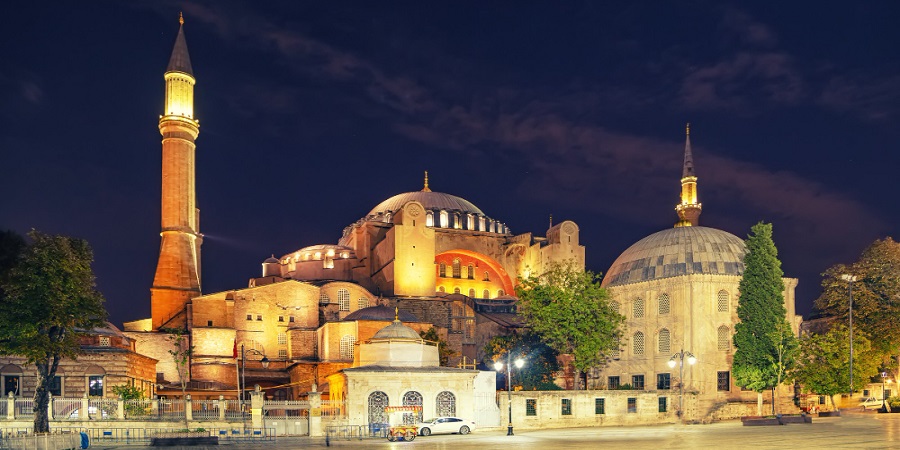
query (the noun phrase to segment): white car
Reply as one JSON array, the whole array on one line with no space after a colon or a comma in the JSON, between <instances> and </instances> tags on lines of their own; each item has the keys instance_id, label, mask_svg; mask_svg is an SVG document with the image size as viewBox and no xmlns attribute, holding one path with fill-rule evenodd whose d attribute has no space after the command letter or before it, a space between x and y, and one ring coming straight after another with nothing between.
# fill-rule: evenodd
<instances>
[{"instance_id":1,"label":"white car","mask_svg":"<svg viewBox=\"0 0 900 450\"><path fill-rule=\"evenodd\" d=\"M428 436L432 434L447 434L458 433L463 435L468 434L475 429L475 422L455 417L438 417L433 419L428 419L417 424L419 434L423 436Z\"/></svg>"},{"instance_id":2,"label":"white car","mask_svg":"<svg viewBox=\"0 0 900 450\"><path fill-rule=\"evenodd\" d=\"M870 410L877 409L881 408L883 404L882 400L872 397L868 397L862 399L859 405L863 410Z\"/></svg>"}]
</instances>

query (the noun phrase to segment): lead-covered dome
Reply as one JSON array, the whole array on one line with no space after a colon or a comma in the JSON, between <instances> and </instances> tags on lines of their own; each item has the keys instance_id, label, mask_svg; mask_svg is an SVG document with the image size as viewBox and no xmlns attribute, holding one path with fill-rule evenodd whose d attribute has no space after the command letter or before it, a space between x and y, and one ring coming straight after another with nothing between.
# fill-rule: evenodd
<instances>
[{"instance_id":1,"label":"lead-covered dome","mask_svg":"<svg viewBox=\"0 0 900 450\"><path fill-rule=\"evenodd\" d=\"M485 215L477 206L462 198L449 194L439 192L425 191L418 191L399 194L391 197L378 204L369 212L367 216L375 216L387 213L395 213L399 210L407 203L411 201L416 201L422 204L426 210L433 210L456 211L478 215Z\"/></svg>"},{"instance_id":2,"label":"lead-covered dome","mask_svg":"<svg viewBox=\"0 0 900 450\"><path fill-rule=\"evenodd\" d=\"M664 230L650 235L631 246L616 259L604 277L601 285L608 287L677 276L693 274L714 274L740 276L744 269L743 259L746 251L744 242L736 236L727 232L713 228L694 226L687 226Z\"/></svg>"}]
</instances>

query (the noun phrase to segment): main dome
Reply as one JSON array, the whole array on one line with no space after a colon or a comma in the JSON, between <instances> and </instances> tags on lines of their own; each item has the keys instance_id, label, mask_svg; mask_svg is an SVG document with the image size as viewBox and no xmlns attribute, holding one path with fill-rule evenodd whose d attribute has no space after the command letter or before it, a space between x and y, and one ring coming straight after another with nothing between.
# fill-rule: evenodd
<instances>
[{"instance_id":1,"label":"main dome","mask_svg":"<svg viewBox=\"0 0 900 450\"><path fill-rule=\"evenodd\" d=\"M694 226L671 228L652 234L634 244L619 256L603 278L602 285L608 287L677 276L693 274L714 274L740 276L744 269L743 259L746 251L744 242L736 236L727 232L713 228Z\"/></svg>"},{"instance_id":2,"label":"main dome","mask_svg":"<svg viewBox=\"0 0 900 450\"><path fill-rule=\"evenodd\" d=\"M368 216L374 216L390 212L395 213L399 210L407 203L411 201L416 201L422 204L426 210L437 210L456 211L478 215L485 215L480 209L470 202L462 198L445 193L428 191L416 191L399 194L391 197L378 204L369 212Z\"/></svg>"}]
</instances>

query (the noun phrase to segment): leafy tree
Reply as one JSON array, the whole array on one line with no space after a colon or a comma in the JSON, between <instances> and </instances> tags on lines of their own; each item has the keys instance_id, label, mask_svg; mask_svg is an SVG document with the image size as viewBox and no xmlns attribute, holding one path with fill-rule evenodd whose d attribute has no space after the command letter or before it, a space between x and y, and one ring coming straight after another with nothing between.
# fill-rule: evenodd
<instances>
[{"instance_id":1,"label":"leafy tree","mask_svg":"<svg viewBox=\"0 0 900 450\"><path fill-rule=\"evenodd\" d=\"M528 325L549 346L560 353L572 355L574 367L580 374L589 368L605 364L609 353L617 349L623 332L624 316L615 311L610 304L608 291L600 286L600 276L592 272L581 270L570 260L564 263L551 263L544 274L521 279L515 291L519 299L519 310Z\"/></svg>"},{"instance_id":2,"label":"leafy tree","mask_svg":"<svg viewBox=\"0 0 900 450\"><path fill-rule=\"evenodd\" d=\"M423 340L435 342L438 344L439 361L441 366L447 366L451 357L456 356L456 352L450 348L448 343L442 339L440 337L436 328L432 327L426 331L419 333Z\"/></svg>"},{"instance_id":3,"label":"leafy tree","mask_svg":"<svg viewBox=\"0 0 900 450\"><path fill-rule=\"evenodd\" d=\"M149 415L150 411L149 405L147 406L128 401L131 400L140 400L144 399L144 391L141 389L133 385L120 385L111 387L111 391L125 402L125 411L126 417L130 418L141 417Z\"/></svg>"},{"instance_id":4,"label":"leafy tree","mask_svg":"<svg viewBox=\"0 0 900 450\"><path fill-rule=\"evenodd\" d=\"M558 353L547 345L533 332L526 332L522 334L513 334L493 337L485 346L483 350L485 363L492 369L493 363L499 361L506 365L510 355L512 360L519 358L525 359L526 363L522 368L516 368L513 379L515 386L519 386L524 390L556 390L560 389L554 382L554 373L560 369L557 359ZM500 375L505 376L505 371Z\"/></svg>"},{"instance_id":5,"label":"leafy tree","mask_svg":"<svg viewBox=\"0 0 900 450\"><path fill-rule=\"evenodd\" d=\"M874 349L878 351L886 364L889 364L891 354L900 362L900 322L896 317L900 317L900 244L888 237L882 240L877 240L864 250L858 260L849 266L841 264L831 267L823 274L822 293L815 303L816 309L826 315L839 318L843 323L848 323L850 287L841 275L853 275L858 277L852 285L854 334L862 333L870 340Z\"/></svg>"},{"instance_id":6,"label":"leafy tree","mask_svg":"<svg viewBox=\"0 0 900 450\"><path fill-rule=\"evenodd\" d=\"M783 295L784 286L782 278L783 274L775 245L772 239L772 224L759 223L751 228L751 233L745 242L747 249L744 259L744 272L739 287L740 295L737 312L740 322L735 327L734 344L736 348L732 368L736 384L758 392L758 414L762 415L762 391L773 388L773 409L775 404L774 389L781 383L784 372L792 366L793 361L791 348L795 347L794 339L786 320L786 311Z\"/></svg>"},{"instance_id":7,"label":"leafy tree","mask_svg":"<svg viewBox=\"0 0 900 450\"><path fill-rule=\"evenodd\" d=\"M167 338L172 344L172 348L167 351L173 359L179 379L180 386L182 391L182 399L186 399L186 391L187 385L190 379L190 363L194 348L189 342L189 334L187 330L179 328L160 328L161 332L168 334ZM185 425L188 426L187 415L185 415Z\"/></svg>"},{"instance_id":8,"label":"leafy tree","mask_svg":"<svg viewBox=\"0 0 900 450\"><path fill-rule=\"evenodd\" d=\"M800 385L805 392L831 396L834 405L834 396L850 391L850 380L849 363L850 359L848 326L837 324L824 335L812 334L800 338L800 351L796 366L790 373L791 378ZM863 336L855 336L854 341L853 366L853 391L861 390L869 382L870 378L878 373L877 350L873 349L869 340Z\"/></svg>"},{"instance_id":9,"label":"leafy tree","mask_svg":"<svg viewBox=\"0 0 900 450\"><path fill-rule=\"evenodd\" d=\"M91 268L93 257L89 244L84 240L63 236L56 236L33 231L28 234L31 244L18 247L20 251L14 262L5 259L6 268L0 277L0 354L15 355L26 358L28 364L35 364L37 376L34 398L34 432L49 432L48 406L49 402L49 383L55 376L61 358L76 358L82 351L78 339L88 330L104 325L107 314L103 306L104 299L95 286L95 278ZM16 241L6 233L3 242Z\"/></svg>"}]
</instances>

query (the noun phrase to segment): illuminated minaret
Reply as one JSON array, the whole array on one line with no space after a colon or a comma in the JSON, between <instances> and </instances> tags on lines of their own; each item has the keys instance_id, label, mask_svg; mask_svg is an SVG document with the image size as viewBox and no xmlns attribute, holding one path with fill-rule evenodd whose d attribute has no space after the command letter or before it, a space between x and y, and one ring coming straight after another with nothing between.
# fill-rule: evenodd
<instances>
[{"instance_id":1,"label":"illuminated minaret","mask_svg":"<svg viewBox=\"0 0 900 450\"><path fill-rule=\"evenodd\" d=\"M162 137L162 172L161 237L160 254L151 292L151 306L152 326L154 330L164 325L184 308L189 300L201 294L200 273L200 248L203 236L199 233L199 211L196 207L195 180L195 141L199 133L199 122L194 118L193 101L193 91L195 82L183 31L183 18L179 16L180 26L169 63L164 76L166 84L165 109L158 126Z\"/></svg>"},{"instance_id":2,"label":"illuminated minaret","mask_svg":"<svg viewBox=\"0 0 900 450\"><path fill-rule=\"evenodd\" d=\"M686 124L686 139L683 172L681 180L681 199L679 204L675 208L677 212L679 219L675 226L698 226L699 222L699 217L702 210L702 205L698 202L697 185L697 178L694 169L690 138L690 124Z\"/></svg>"}]
</instances>

